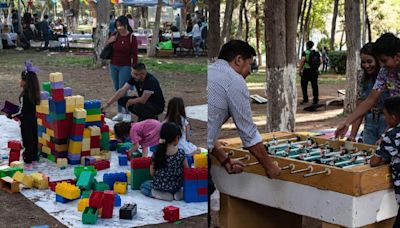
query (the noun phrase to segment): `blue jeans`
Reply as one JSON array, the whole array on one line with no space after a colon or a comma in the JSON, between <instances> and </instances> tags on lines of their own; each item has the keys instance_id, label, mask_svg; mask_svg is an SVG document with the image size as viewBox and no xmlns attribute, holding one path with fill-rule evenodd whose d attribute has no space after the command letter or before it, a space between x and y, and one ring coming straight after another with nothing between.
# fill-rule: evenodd
<instances>
[{"instance_id":1,"label":"blue jeans","mask_svg":"<svg viewBox=\"0 0 400 228\"><path fill-rule=\"evenodd\" d=\"M387 126L384 120L384 116L383 113L378 115L374 117L372 113L367 113L365 116L364 128L363 133L363 142L366 144L370 144L374 145L384 132Z\"/></svg>"},{"instance_id":2,"label":"blue jeans","mask_svg":"<svg viewBox=\"0 0 400 228\"><path fill-rule=\"evenodd\" d=\"M117 91L124 86L126 82L128 82L131 77L131 67L129 66L118 66L111 64L110 65L110 71L111 77L113 82L114 90ZM125 109L125 107L123 107L120 105L118 105L118 112L121 113L128 113ZM127 94L124 95L127 96Z\"/></svg>"},{"instance_id":3,"label":"blue jeans","mask_svg":"<svg viewBox=\"0 0 400 228\"><path fill-rule=\"evenodd\" d=\"M192 39L192 43L195 55L198 56L200 55L200 50L202 39L201 37L193 37Z\"/></svg>"},{"instance_id":4,"label":"blue jeans","mask_svg":"<svg viewBox=\"0 0 400 228\"><path fill-rule=\"evenodd\" d=\"M151 197L152 197L151 191L152 187L152 182L154 181L150 180L149 180L145 181L145 182L141 184L140 189L141 193L146 196Z\"/></svg>"}]
</instances>

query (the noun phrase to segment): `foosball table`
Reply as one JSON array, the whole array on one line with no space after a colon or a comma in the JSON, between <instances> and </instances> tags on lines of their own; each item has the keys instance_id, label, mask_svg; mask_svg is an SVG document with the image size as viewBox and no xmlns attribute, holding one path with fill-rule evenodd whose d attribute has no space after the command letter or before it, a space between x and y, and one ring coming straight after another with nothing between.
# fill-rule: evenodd
<instances>
[{"instance_id":1,"label":"foosball table","mask_svg":"<svg viewBox=\"0 0 400 228\"><path fill-rule=\"evenodd\" d=\"M397 216L398 207L394 195L389 165L370 167L369 162L376 147L371 145L340 141L328 140L323 138L284 132L263 134L264 145L272 159L282 170L281 175L275 179L266 178L264 169L250 152L241 148L240 138L222 140L229 144L224 148L227 155L233 159L242 161L246 165L242 174L228 174L211 155L212 163L211 171L214 183L221 194L220 222L222 227L302 227L302 215L323 221L323 227L391 227L393 222L390 218Z\"/></svg>"}]
</instances>

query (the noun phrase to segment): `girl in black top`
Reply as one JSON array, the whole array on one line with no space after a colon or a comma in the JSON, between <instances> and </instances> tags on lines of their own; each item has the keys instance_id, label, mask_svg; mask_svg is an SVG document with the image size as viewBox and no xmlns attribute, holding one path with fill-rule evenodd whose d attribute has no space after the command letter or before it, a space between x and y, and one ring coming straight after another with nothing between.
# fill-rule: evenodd
<instances>
[{"instance_id":1,"label":"girl in black top","mask_svg":"<svg viewBox=\"0 0 400 228\"><path fill-rule=\"evenodd\" d=\"M23 89L19 97L20 103L20 110L16 113L8 116L11 118L19 117L20 121L21 135L23 143L25 149L23 153L23 157L25 164L25 169L32 169L32 162L38 162L38 147L37 122L35 114L36 114L36 105L40 105L40 91L39 82L36 73L38 69L34 67L30 61L26 61L25 64L25 70L21 73L21 77L20 86Z\"/></svg>"}]
</instances>

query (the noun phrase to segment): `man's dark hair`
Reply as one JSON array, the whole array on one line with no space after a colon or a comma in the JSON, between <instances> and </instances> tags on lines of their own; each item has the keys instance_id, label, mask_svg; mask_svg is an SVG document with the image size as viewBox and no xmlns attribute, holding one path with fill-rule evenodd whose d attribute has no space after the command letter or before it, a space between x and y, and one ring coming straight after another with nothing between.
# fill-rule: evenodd
<instances>
[{"instance_id":1,"label":"man's dark hair","mask_svg":"<svg viewBox=\"0 0 400 228\"><path fill-rule=\"evenodd\" d=\"M391 97L388 97L384 102L384 107L388 113L395 116L400 120L400 96L395 96Z\"/></svg>"},{"instance_id":2,"label":"man's dark hair","mask_svg":"<svg viewBox=\"0 0 400 228\"><path fill-rule=\"evenodd\" d=\"M231 40L223 45L219 53L218 59L222 59L227 61L228 62L232 61L235 57L239 55L243 57L245 59L252 59L256 54L255 49L246 42L239 40Z\"/></svg>"},{"instance_id":3,"label":"man's dark hair","mask_svg":"<svg viewBox=\"0 0 400 228\"><path fill-rule=\"evenodd\" d=\"M377 56L385 55L393 57L397 54L400 53L400 39L393 34L391 33L385 33L378 38L375 43L373 49L374 54Z\"/></svg>"},{"instance_id":4,"label":"man's dark hair","mask_svg":"<svg viewBox=\"0 0 400 228\"><path fill-rule=\"evenodd\" d=\"M49 18L48 15L44 15L44 19L48 19Z\"/></svg>"},{"instance_id":5,"label":"man's dark hair","mask_svg":"<svg viewBox=\"0 0 400 228\"><path fill-rule=\"evenodd\" d=\"M306 44L307 49L312 49L314 45L314 42L312 41L308 41Z\"/></svg>"},{"instance_id":6,"label":"man's dark hair","mask_svg":"<svg viewBox=\"0 0 400 228\"><path fill-rule=\"evenodd\" d=\"M131 14L127 14L126 17L130 19L132 19L132 15Z\"/></svg>"},{"instance_id":7,"label":"man's dark hair","mask_svg":"<svg viewBox=\"0 0 400 228\"><path fill-rule=\"evenodd\" d=\"M145 64L141 63L138 63L132 66L133 69L138 71L142 71L146 70L146 68Z\"/></svg>"}]
</instances>

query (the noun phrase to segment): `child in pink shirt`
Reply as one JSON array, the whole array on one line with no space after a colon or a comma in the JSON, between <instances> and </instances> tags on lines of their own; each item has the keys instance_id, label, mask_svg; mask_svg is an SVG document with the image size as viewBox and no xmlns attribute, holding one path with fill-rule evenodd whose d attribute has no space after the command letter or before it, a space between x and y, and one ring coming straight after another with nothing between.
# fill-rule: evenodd
<instances>
[{"instance_id":1,"label":"child in pink shirt","mask_svg":"<svg viewBox=\"0 0 400 228\"><path fill-rule=\"evenodd\" d=\"M134 145L130 151L131 152L137 151L139 144L142 148L142 156L147 158L148 152L148 148L155 145L158 145L159 143L161 123L157 120L152 119L148 119L143 121L135 123L126 123L124 122L118 123L114 126L114 130L115 134L118 139L125 139L129 137Z\"/></svg>"}]
</instances>

